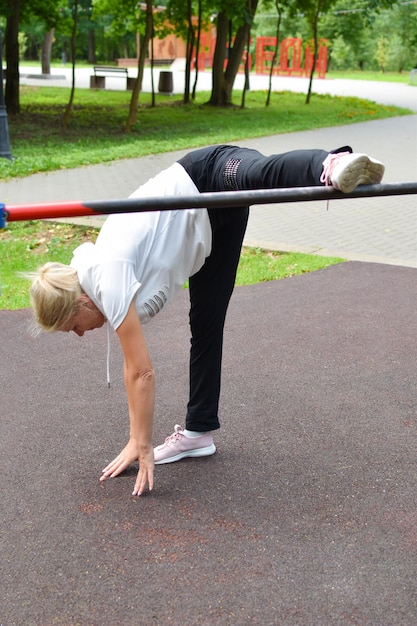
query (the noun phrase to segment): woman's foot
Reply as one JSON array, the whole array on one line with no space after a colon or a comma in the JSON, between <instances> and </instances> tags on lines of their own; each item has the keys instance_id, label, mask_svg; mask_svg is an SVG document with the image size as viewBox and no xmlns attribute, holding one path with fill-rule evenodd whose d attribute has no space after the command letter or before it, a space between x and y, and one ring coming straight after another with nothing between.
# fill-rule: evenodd
<instances>
[{"instance_id":1,"label":"woman's foot","mask_svg":"<svg viewBox=\"0 0 417 626\"><path fill-rule=\"evenodd\" d=\"M351 193L358 185L370 185L380 183L384 175L385 167L381 162L368 156L369 155L358 153L330 153L323 163L323 172L320 181L327 186L332 186L336 189L346 193Z\"/></svg>"},{"instance_id":2,"label":"woman's foot","mask_svg":"<svg viewBox=\"0 0 417 626\"><path fill-rule=\"evenodd\" d=\"M166 438L164 443L154 448L154 457L156 465L174 462L189 457L199 457L208 456L214 454L216 450L211 432L203 433L201 435L190 437L186 435L184 429L177 424L173 434Z\"/></svg>"}]
</instances>

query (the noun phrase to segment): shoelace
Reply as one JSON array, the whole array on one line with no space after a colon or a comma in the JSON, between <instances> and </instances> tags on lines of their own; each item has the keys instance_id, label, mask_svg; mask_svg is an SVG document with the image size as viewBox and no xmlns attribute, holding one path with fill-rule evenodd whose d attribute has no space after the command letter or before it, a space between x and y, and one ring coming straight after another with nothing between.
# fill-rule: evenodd
<instances>
[{"instance_id":1,"label":"shoelace","mask_svg":"<svg viewBox=\"0 0 417 626\"><path fill-rule=\"evenodd\" d=\"M332 174L335 166L341 156L345 156L351 153L349 152L341 152L339 153L329 153L323 163L323 171L320 177L320 182L325 184L327 186L332 186Z\"/></svg>"},{"instance_id":2,"label":"shoelace","mask_svg":"<svg viewBox=\"0 0 417 626\"><path fill-rule=\"evenodd\" d=\"M340 156L348 155L351 152L345 151L346 152L333 153L329 153L323 163L323 171L320 177L320 182L324 183L326 187L327 186L332 186L332 174L336 164ZM326 205L326 210L329 211L329 205L330 201L328 198Z\"/></svg>"},{"instance_id":3,"label":"shoelace","mask_svg":"<svg viewBox=\"0 0 417 626\"><path fill-rule=\"evenodd\" d=\"M180 439L182 434L182 430L181 426L177 425L176 425L173 433L165 439L165 444L169 446L170 444L175 442L175 441Z\"/></svg>"}]
</instances>

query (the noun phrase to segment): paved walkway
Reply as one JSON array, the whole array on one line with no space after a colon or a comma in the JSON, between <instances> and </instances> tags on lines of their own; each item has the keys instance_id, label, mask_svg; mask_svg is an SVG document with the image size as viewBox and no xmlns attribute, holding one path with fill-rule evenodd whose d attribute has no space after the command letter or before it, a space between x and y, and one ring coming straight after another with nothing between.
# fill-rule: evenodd
<instances>
[{"instance_id":1,"label":"paved walkway","mask_svg":"<svg viewBox=\"0 0 417 626\"><path fill-rule=\"evenodd\" d=\"M313 89L315 93L343 96L353 95L384 104L405 107L417 112L417 87L405 84L386 82L374 82L340 79L327 79L314 79ZM53 70L52 76L41 79L40 68L20 66L21 82L30 85L70 86L72 78L72 72L69 66ZM307 93L309 78L274 76L272 80L272 91L291 91ZM184 63L180 59L172 64L174 93L179 94L183 93L185 80ZM90 76L92 72L90 68L76 68L75 87L84 88L89 88ZM254 90L269 89L269 76L250 74L250 88ZM210 91L212 83L211 71L199 72L197 90L202 91ZM116 77L106 77L106 88L114 90L125 90L126 83L124 78ZM151 92L151 73L149 68L145 68L143 83L143 91ZM244 75L238 74L235 81L235 88L242 90L244 85ZM155 68L154 73L154 84L156 89L159 81L159 73L165 69ZM129 76L136 76L135 68L128 68Z\"/></svg>"},{"instance_id":2,"label":"paved walkway","mask_svg":"<svg viewBox=\"0 0 417 626\"><path fill-rule=\"evenodd\" d=\"M417 222L416 199L415 195L407 196L334 201L328 210L325 202L319 202L258 206L252 209L244 244L279 250L289 250L340 256L349 259L373 261L417 267ZM404 117L267 137L242 141L237 144L255 148L266 154L300 148L319 148L329 149L346 144L352 145L355 150L372 154L386 164L385 182L408 182L417 180L417 114ZM183 155L184 151L170 153L69 170L36 175L10 182L0 182L0 197L4 203L47 202L70 200L116 199L126 197L138 186ZM405 106L417 112L417 87L387 83L375 83L347 80L315 80L313 89L320 93L331 93L337 95L356 95L387 104ZM308 79L275 77L273 88L306 92ZM48 84L67 86L70 80L70 68L63 68L58 75L47 80ZM22 67L22 81L31 84L45 84L45 80L33 78L35 69ZM76 71L76 85L87 88L91 70L85 68ZM267 76L252 76L251 88L267 88ZM199 89L210 89L211 74L206 72L199 75ZM184 72L174 69L174 86L177 91L182 91ZM122 90L124 81L119 78L108 79L109 88ZM82 218L77 221L101 224L102 218ZM150 70L145 73L144 90L150 87ZM243 77L237 76L237 87Z\"/></svg>"}]
</instances>

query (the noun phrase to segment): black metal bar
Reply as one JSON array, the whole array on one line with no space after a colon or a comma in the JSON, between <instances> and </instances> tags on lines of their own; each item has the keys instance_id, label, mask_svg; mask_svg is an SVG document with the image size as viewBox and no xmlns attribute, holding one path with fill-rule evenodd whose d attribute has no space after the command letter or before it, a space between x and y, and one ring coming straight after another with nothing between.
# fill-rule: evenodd
<instances>
[{"instance_id":1,"label":"black metal bar","mask_svg":"<svg viewBox=\"0 0 417 626\"><path fill-rule=\"evenodd\" d=\"M239 191L204 193L192 196L178 196L134 198L85 202L75 201L51 203L42 203L15 205L0 205L0 227L4 226L7 221L20 221L36 219L48 219L89 215L155 211L196 208L222 208L242 206L249 206L272 203L288 203L323 200L342 200L354 198L417 194L417 181L408 183L393 183L365 186L360 186L348 195L329 187L322 186L276 189L263 189Z\"/></svg>"},{"instance_id":2,"label":"black metal bar","mask_svg":"<svg viewBox=\"0 0 417 626\"><path fill-rule=\"evenodd\" d=\"M82 203L96 213L103 214L142 211L152 211L193 208L221 208L243 206L250 206L269 203L288 203L321 200L338 200L350 198L370 197L417 194L417 182L411 183L396 183L379 185L361 186L349 194L345 194L330 187L321 187L323 186L274 189L263 189L239 191L202 193L196 196L186 196L147 198L133 198L122 200L110 200Z\"/></svg>"}]
</instances>

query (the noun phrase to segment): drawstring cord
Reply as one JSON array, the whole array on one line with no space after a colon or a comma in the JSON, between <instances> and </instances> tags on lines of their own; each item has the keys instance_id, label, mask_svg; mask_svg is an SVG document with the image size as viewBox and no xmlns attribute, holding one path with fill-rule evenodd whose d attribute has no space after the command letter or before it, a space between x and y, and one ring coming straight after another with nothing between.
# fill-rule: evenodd
<instances>
[{"instance_id":1,"label":"drawstring cord","mask_svg":"<svg viewBox=\"0 0 417 626\"><path fill-rule=\"evenodd\" d=\"M108 320L106 324L107 328L107 385L109 389L110 387L110 333L109 324Z\"/></svg>"}]
</instances>

